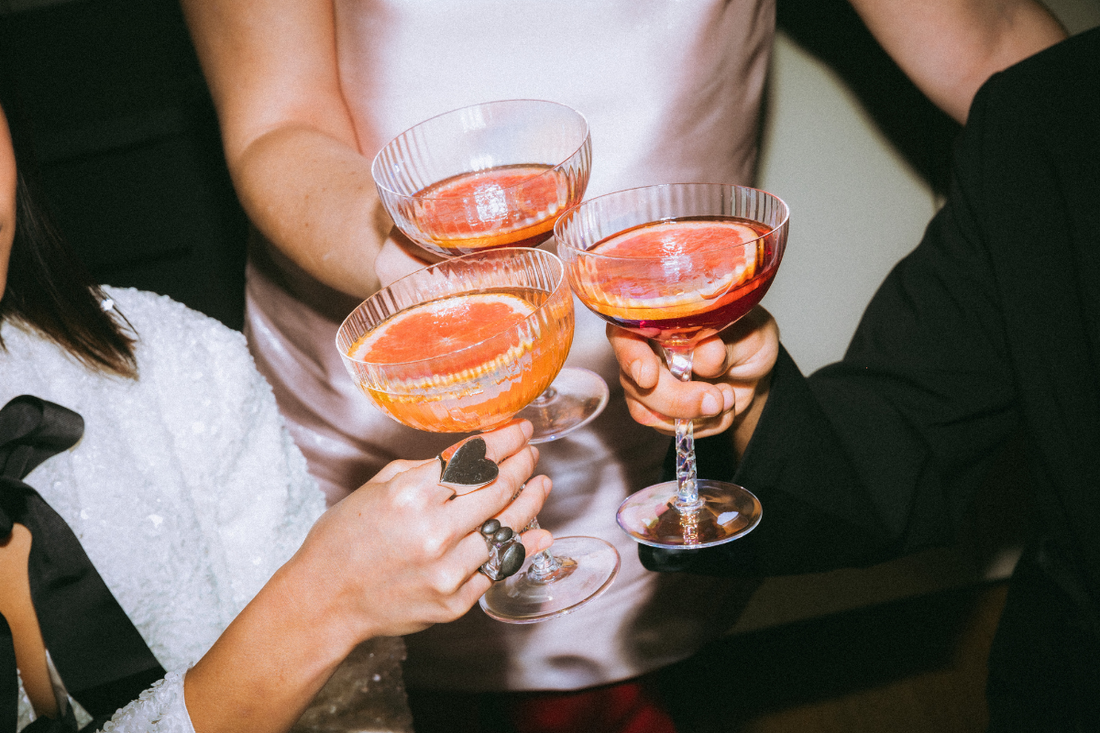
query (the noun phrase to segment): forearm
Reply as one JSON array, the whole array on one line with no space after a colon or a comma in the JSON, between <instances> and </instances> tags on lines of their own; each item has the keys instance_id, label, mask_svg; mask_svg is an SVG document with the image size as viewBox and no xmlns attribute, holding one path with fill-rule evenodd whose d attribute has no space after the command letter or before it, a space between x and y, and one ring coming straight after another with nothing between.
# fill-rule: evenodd
<instances>
[{"instance_id":1,"label":"forearm","mask_svg":"<svg viewBox=\"0 0 1100 733\"><path fill-rule=\"evenodd\" d=\"M331 287L361 298L377 290L374 261L389 226L378 221L380 208L369 168L372 161L361 153L355 126L343 94L338 68L333 10L331 2L291 0L183 0L184 13L218 113L227 162L238 194L250 219L279 250L312 276Z\"/></svg>"},{"instance_id":2,"label":"forearm","mask_svg":"<svg viewBox=\"0 0 1100 733\"><path fill-rule=\"evenodd\" d=\"M376 291L379 285L375 270L375 260L391 224L381 207L369 169L370 161L346 145L314 129L303 127L283 127L261 136L241 153L233 165L234 182L243 206L254 224L270 242L311 276L330 287L363 299Z\"/></svg>"},{"instance_id":3,"label":"forearm","mask_svg":"<svg viewBox=\"0 0 1100 733\"><path fill-rule=\"evenodd\" d=\"M849 0L882 46L909 77L934 103L961 123L965 122L973 96L989 76L1065 38L1065 30L1045 8L1032 0L926 0L919 2L904 0Z\"/></svg>"},{"instance_id":4,"label":"forearm","mask_svg":"<svg viewBox=\"0 0 1100 733\"><path fill-rule=\"evenodd\" d=\"M185 699L196 733L272 733L289 730L357 641L352 624L342 623L343 615L322 599L328 596L310 591L324 584L324 577L308 571L298 556L282 568L232 623L205 656L188 672L185 682Z\"/></svg>"}]
</instances>

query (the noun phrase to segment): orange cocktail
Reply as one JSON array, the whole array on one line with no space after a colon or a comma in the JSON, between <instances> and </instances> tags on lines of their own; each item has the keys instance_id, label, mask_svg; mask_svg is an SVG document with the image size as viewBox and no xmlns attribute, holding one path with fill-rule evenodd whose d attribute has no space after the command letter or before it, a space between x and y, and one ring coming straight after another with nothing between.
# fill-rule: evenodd
<instances>
[{"instance_id":1,"label":"orange cocktail","mask_svg":"<svg viewBox=\"0 0 1100 733\"><path fill-rule=\"evenodd\" d=\"M366 300L341 324L335 344L352 379L380 410L407 426L434 432L470 432L488 430L507 422L541 394L559 372L567 356L575 328L572 296L561 261L553 254L533 247L492 249L446 260L403 277ZM479 603L492 618L513 623L533 623L571 612L602 593L616 575L621 560L614 547L602 539L587 537L557 538L552 548L527 559L520 571L494 584Z\"/></svg>"},{"instance_id":2,"label":"orange cocktail","mask_svg":"<svg viewBox=\"0 0 1100 733\"><path fill-rule=\"evenodd\" d=\"M404 425L435 432L468 432L490 429L507 421L550 385L565 359L571 340L572 315L564 298L553 299L553 293L531 288L503 288L443 297L400 310L371 329L346 351L352 361L376 365L380 379L361 379L359 385L379 408ZM546 317L559 326L551 334L530 324ZM409 374L408 365L426 365L431 373Z\"/></svg>"},{"instance_id":3,"label":"orange cocktail","mask_svg":"<svg viewBox=\"0 0 1100 733\"><path fill-rule=\"evenodd\" d=\"M380 410L407 426L433 432L470 432L490 429L506 422L550 385L566 359L574 329L572 299L558 258L538 249L489 251L445 261L408 275L361 304L340 327L337 344L346 366L360 388Z\"/></svg>"}]
</instances>

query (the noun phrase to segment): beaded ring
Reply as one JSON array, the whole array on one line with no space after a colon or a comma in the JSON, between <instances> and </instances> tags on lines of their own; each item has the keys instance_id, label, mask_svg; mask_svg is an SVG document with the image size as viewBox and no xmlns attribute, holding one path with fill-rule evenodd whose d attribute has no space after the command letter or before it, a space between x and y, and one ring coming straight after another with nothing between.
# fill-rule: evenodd
<instances>
[{"instance_id":1,"label":"beaded ring","mask_svg":"<svg viewBox=\"0 0 1100 733\"><path fill-rule=\"evenodd\" d=\"M525 557L525 549L518 535L511 528L504 526L496 519L488 519L479 529L479 533L486 542L490 556L488 561L479 567L479 572L494 581L502 580L516 573L523 564Z\"/></svg>"}]
</instances>

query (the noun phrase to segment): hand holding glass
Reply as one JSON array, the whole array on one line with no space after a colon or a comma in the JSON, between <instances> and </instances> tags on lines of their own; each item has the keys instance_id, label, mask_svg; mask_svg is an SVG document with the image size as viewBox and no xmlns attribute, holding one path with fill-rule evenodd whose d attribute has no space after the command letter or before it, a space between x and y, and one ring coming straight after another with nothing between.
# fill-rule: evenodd
<instances>
[{"instance_id":1,"label":"hand holding glass","mask_svg":"<svg viewBox=\"0 0 1100 733\"><path fill-rule=\"evenodd\" d=\"M450 259L417 271L383 289L357 307L339 328L336 345L353 380L381 411L407 426L434 432L468 432L489 430L507 423L552 382L567 357L574 330L573 302L560 259L539 249L495 249ZM494 584L481 600L482 607L496 619L518 623L531 623L572 611L606 589L617 572L620 558L612 545L593 537L556 537L553 549L530 557L518 573Z\"/></svg>"},{"instance_id":2,"label":"hand holding glass","mask_svg":"<svg viewBox=\"0 0 1100 733\"><path fill-rule=\"evenodd\" d=\"M579 299L591 310L613 324L656 341L672 374L684 382L692 378L692 351L700 341L727 328L754 307L765 294L776 274L787 241L788 207L775 196L756 189L722 184L670 184L617 192L585 201L562 216L555 226L559 254L565 263L570 282ZM654 485L629 496L618 509L618 524L639 542L665 548L701 548L729 542L751 531L761 519L761 504L751 492L734 484L697 478L692 421L680 419L676 421L676 481Z\"/></svg>"}]
</instances>

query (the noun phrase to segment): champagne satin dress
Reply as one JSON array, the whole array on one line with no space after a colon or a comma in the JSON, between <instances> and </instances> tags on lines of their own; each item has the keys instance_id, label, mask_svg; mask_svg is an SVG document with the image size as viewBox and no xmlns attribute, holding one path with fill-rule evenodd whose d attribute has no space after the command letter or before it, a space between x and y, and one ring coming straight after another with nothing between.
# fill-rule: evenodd
<instances>
[{"instance_id":1,"label":"champagne satin dress","mask_svg":"<svg viewBox=\"0 0 1100 733\"><path fill-rule=\"evenodd\" d=\"M335 0L339 71L364 156L370 158L393 136L422 120L457 107L495 99L542 98L570 105L584 114L592 127L593 167L588 196L646 184L679 181L752 182L760 109L774 29L774 4L766 0ZM587 428L541 447L540 470L553 478L555 488L538 520L556 535L596 535L614 544L622 555L622 571L605 595L568 616L533 625L510 625L490 620L477 608L459 621L407 637L406 683L411 687L459 690L570 690L628 679L684 658L728 627L729 582L696 577L663 577L642 569L635 544L615 523L616 507L628 494L657 480L669 439L636 424L627 413L603 323L578 303L576 335L568 363L600 372L613 391L608 409ZM352 386L333 344L340 321L357 304L308 278L261 240L253 243L248 272L247 334L259 367L272 384L293 434L331 502L341 498L393 458L430 458L455 439L404 428L381 414Z\"/></svg>"}]
</instances>

